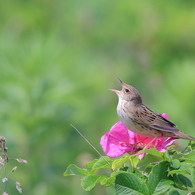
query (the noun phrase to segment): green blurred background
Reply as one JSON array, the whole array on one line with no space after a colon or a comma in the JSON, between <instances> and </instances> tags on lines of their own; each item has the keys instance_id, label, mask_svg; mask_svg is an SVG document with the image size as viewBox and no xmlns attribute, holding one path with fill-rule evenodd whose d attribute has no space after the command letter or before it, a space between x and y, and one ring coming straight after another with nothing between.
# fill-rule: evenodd
<instances>
[{"instance_id":1,"label":"green blurred background","mask_svg":"<svg viewBox=\"0 0 195 195\"><path fill-rule=\"evenodd\" d=\"M121 89L116 77L137 88L141 93L145 103L155 111L161 113L165 112L169 114L169 118L177 124L181 130L195 137L194 127L195 123L195 54L195 2L178 0L166 1L137 1L73 0L69 1L65 0L38 0L30 1L19 0L13 1L12 0L1 1L0 13L0 135L6 137L9 156L28 160L28 164L22 165L11 159L7 166L7 171L14 166L18 166L18 170L12 176L22 184L23 194L34 195L49 195L58 194L81 195L106 195L114 194L112 187L106 189L98 185L92 192L84 192L80 186L80 178L74 177L63 178L63 172L71 162L83 167L86 162L99 157L93 150L78 134L69 124L75 125L90 141L97 149L103 153L99 144L100 137L109 130L112 125L119 120L116 114L117 96L106 89L112 88ZM18 194L11 180L7 186L7 192L11 194ZM177 143L183 148L189 142L180 139Z\"/></svg>"}]
</instances>

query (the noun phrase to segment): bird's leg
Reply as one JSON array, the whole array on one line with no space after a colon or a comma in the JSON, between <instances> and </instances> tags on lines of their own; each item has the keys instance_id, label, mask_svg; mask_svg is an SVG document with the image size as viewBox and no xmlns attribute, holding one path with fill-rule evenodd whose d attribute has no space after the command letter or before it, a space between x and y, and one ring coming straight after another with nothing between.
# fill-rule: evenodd
<instances>
[{"instance_id":1,"label":"bird's leg","mask_svg":"<svg viewBox=\"0 0 195 195\"><path fill-rule=\"evenodd\" d=\"M138 149L143 146L140 146L143 144L139 145L141 143L149 137L146 137L136 143L133 144L133 150L135 148L136 149ZM137 146L139 148L136 148Z\"/></svg>"},{"instance_id":2,"label":"bird's leg","mask_svg":"<svg viewBox=\"0 0 195 195\"><path fill-rule=\"evenodd\" d=\"M134 151L134 149L140 149L141 148L142 150L142 146L141 145L143 144L139 145L141 143L149 137L146 137L141 140L137 142L132 144L124 142L120 142L120 146L121 145L123 144L132 146L132 151Z\"/></svg>"},{"instance_id":3,"label":"bird's leg","mask_svg":"<svg viewBox=\"0 0 195 195\"><path fill-rule=\"evenodd\" d=\"M149 146L159 137L157 136L155 137L148 143L144 146L143 150L148 149L148 145Z\"/></svg>"},{"instance_id":4,"label":"bird's leg","mask_svg":"<svg viewBox=\"0 0 195 195\"><path fill-rule=\"evenodd\" d=\"M144 146L142 150L148 149L148 145L149 147L152 143L154 141L159 137L157 136L155 137L148 143ZM134 154L129 156L131 156L131 157L139 155L140 154ZM142 140L143 142L146 138L147 140L147 137ZM142 141L138 142L139 143ZM137 143L136 144L137 146ZM139 147L139 146L138 145L138 147Z\"/></svg>"}]
</instances>

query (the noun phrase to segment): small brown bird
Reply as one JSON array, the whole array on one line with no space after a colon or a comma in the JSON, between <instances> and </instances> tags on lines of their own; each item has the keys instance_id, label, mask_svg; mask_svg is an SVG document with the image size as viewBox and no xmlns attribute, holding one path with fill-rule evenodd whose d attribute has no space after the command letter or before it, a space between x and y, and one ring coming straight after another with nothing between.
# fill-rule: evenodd
<instances>
[{"instance_id":1,"label":"small brown bird","mask_svg":"<svg viewBox=\"0 0 195 195\"><path fill-rule=\"evenodd\" d=\"M124 125L130 130L136 133L146 137L154 138L154 139L162 137L166 137L179 138L191 140L195 141L195 138L192 137L175 128L176 126L174 123L166 119L159 114L153 111L146 106L142 103L142 99L139 92L133 87L130 85L126 84L119 79L117 79L121 82L122 89L121 91L110 89L110 90L115 92L118 96L119 99L117 108L117 112L118 116Z\"/></svg>"}]
</instances>

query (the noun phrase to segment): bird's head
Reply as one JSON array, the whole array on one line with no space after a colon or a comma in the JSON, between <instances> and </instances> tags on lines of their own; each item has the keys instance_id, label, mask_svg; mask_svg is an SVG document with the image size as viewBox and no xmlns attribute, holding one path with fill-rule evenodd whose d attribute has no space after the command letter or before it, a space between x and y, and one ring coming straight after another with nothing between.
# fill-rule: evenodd
<instances>
[{"instance_id":1,"label":"bird's head","mask_svg":"<svg viewBox=\"0 0 195 195\"><path fill-rule=\"evenodd\" d=\"M112 89L108 89L111 91L115 92L118 96L119 100L123 100L121 101L125 100L131 102L136 105L139 104L143 103L142 102L142 100L139 92L133 87L132 86L125 83L118 78L119 82L121 83L122 89L121 91Z\"/></svg>"}]
</instances>

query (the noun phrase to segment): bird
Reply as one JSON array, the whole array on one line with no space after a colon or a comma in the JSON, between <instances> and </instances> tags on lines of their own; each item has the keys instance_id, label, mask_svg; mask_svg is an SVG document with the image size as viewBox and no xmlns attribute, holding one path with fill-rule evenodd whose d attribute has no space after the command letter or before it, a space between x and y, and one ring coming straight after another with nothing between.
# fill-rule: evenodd
<instances>
[{"instance_id":1,"label":"bird","mask_svg":"<svg viewBox=\"0 0 195 195\"><path fill-rule=\"evenodd\" d=\"M143 102L140 94L137 89L136 89L132 86L125 83L121 80L118 78L119 81L122 87L121 91L113 89L108 89L116 93L118 97L117 114L119 118L126 127L133 132L146 137L157 139L163 137L169 137L177 139L182 138L180 139L185 139L195 141L195 138L188 135L176 128L178 126L169 120L166 119L146 106Z\"/></svg>"}]
</instances>

